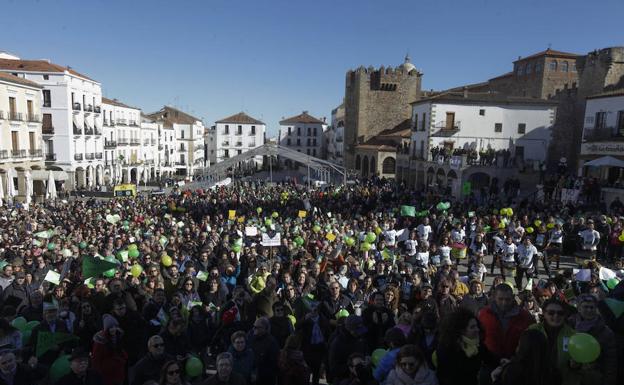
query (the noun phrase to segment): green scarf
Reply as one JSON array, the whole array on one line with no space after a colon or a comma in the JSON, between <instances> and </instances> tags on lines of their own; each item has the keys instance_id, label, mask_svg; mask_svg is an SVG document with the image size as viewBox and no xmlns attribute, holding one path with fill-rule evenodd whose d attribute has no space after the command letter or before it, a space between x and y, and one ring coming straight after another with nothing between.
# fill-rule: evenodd
<instances>
[{"instance_id":1,"label":"green scarf","mask_svg":"<svg viewBox=\"0 0 624 385\"><path fill-rule=\"evenodd\" d=\"M465 336L461 336L460 346L461 346L463 350L467 357L472 357L478 354L479 348L479 344L480 342L478 338L473 339Z\"/></svg>"}]
</instances>

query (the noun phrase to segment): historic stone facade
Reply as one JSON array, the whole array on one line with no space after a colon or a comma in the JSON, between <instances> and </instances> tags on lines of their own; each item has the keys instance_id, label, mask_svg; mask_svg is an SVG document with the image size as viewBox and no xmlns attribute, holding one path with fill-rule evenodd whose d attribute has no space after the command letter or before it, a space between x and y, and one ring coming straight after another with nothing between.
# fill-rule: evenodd
<instances>
[{"instance_id":1,"label":"historic stone facade","mask_svg":"<svg viewBox=\"0 0 624 385\"><path fill-rule=\"evenodd\" d=\"M408 56L403 64L395 68L390 67L370 68L361 67L355 70L351 70L346 73L345 94L345 124L344 137L345 143L344 152L345 166L350 169L355 169L355 149L357 145L364 142L383 131L395 127L412 116L410 103L418 99L421 92L421 74L410 61Z\"/></svg>"},{"instance_id":2,"label":"historic stone facade","mask_svg":"<svg viewBox=\"0 0 624 385\"><path fill-rule=\"evenodd\" d=\"M580 75L578 95L584 99L589 96L624 87L624 47L611 47L591 52L584 56L579 58L578 63L578 68Z\"/></svg>"}]
</instances>

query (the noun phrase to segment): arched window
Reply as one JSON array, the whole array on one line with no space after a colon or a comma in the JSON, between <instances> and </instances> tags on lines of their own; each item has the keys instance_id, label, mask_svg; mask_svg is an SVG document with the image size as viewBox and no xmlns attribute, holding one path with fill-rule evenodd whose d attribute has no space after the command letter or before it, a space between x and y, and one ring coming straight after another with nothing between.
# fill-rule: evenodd
<instances>
[{"instance_id":1,"label":"arched window","mask_svg":"<svg viewBox=\"0 0 624 385\"><path fill-rule=\"evenodd\" d=\"M554 60L549 63L549 69L552 71L557 71L557 62L558 61Z\"/></svg>"},{"instance_id":2,"label":"arched window","mask_svg":"<svg viewBox=\"0 0 624 385\"><path fill-rule=\"evenodd\" d=\"M382 173L385 174L394 174L396 169L396 161L393 157L389 157L385 159L384 160L382 166Z\"/></svg>"},{"instance_id":3,"label":"arched window","mask_svg":"<svg viewBox=\"0 0 624 385\"><path fill-rule=\"evenodd\" d=\"M373 155L370 160L370 169L371 173L376 173L377 171L377 167L376 163L375 158Z\"/></svg>"},{"instance_id":4,"label":"arched window","mask_svg":"<svg viewBox=\"0 0 624 385\"><path fill-rule=\"evenodd\" d=\"M356 155L355 166L356 170L359 170L361 166L361 160L360 155Z\"/></svg>"},{"instance_id":5,"label":"arched window","mask_svg":"<svg viewBox=\"0 0 624 385\"><path fill-rule=\"evenodd\" d=\"M561 71L564 72L568 72L568 63L569 62L565 61L561 63Z\"/></svg>"},{"instance_id":6,"label":"arched window","mask_svg":"<svg viewBox=\"0 0 624 385\"><path fill-rule=\"evenodd\" d=\"M364 156L362 162L362 176L368 176L368 165L369 165L368 161L368 157L366 156Z\"/></svg>"}]
</instances>

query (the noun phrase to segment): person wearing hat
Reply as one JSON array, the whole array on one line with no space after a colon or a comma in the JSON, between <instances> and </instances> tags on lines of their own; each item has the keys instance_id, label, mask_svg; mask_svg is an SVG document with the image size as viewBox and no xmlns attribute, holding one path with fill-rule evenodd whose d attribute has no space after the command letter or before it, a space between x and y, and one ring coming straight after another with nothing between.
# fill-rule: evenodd
<instances>
[{"instance_id":1,"label":"person wearing hat","mask_svg":"<svg viewBox=\"0 0 624 385\"><path fill-rule=\"evenodd\" d=\"M60 379L56 384L63 385L83 385L87 384L94 385L103 385L102 377L95 371L89 368L89 360L90 362L89 352L81 348L74 348L70 357L70 367L71 371Z\"/></svg>"},{"instance_id":2,"label":"person wearing hat","mask_svg":"<svg viewBox=\"0 0 624 385\"><path fill-rule=\"evenodd\" d=\"M37 345L40 333L50 333L54 334L58 333L71 334L67 328L67 324L58 318L58 305L49 294L44 297L43 310L43 321L32 329L29 345L32 349L36 350ZM57 358L59 351L65 348L71 347L72 343L68 341L58 346L53 347L39 357L39 361L44 365L51 365Z\"/></svg>"},{"instance_id":3,"label":"person wearing hat","mask_svg":"<svg viewBox=\"0 0 624 385\"><path fill-rule=\"evenodd\" d=\"M338 327L336 334L330 344L328 351L328 364L327 379L328 383L339 383L341 380L349 378L349 372L347 366L347 360L350 355L357 352L365 355L369 355L369 348L364 338L367 331L362 317L352 314L347 317L343 325Z\"/></svg>"},{"instance_id":4,"label":"person wearing hat","mask_svg":"<svg viewBox=\"0 0 624 385\"><path fill-rule=\"evenodd\" d=\"M6 287L2 293L2 303L8 303L13 304L17 308L22 304L30 304L30 297L32 289L25 282L25 273L22 271L18 271L20 272L15 273L14 278L10 285Z\"/></svg>"},{"instance_id":5,"label":"person wearing hat","mask_svg":"<svg viewBox=\"0 0 624 385\"><path fill-rule=\"evenodd\" d=\"M598 300L593 294L581 294L577 299L577 313L568 319L570 325L574 328L577 333L586 333L591 335L597 340L600 345L600 355L597 361L598 368L602 377L597 383L608 385L614 385L617 383L618 363L618 349L614 332L606 325L598 310Z\"/></svg>"},{"instance_id":6,"label":"person wearing hat","mask_svg":"<svg viewBox=\"0 0 624 385\"><path fill-rule=\"evenodd\" d=\"M103 329L96 334L93 338L92 359L93 369L102 376L104 385L118 385L124 382L126 374L125 368L128 358L126 351L122 347L122 339L124 331L120 328L119 323L111 314L104 314L102 318Z\"/></svg>"}]
</instances>

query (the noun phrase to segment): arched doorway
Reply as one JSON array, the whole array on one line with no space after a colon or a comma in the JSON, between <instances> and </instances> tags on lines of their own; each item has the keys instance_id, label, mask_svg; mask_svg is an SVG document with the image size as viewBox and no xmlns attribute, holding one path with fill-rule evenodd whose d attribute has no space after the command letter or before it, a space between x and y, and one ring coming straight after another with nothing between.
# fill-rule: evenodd
<instances>
[{"instance_id":1,"label":"arched doorway","mask_svg":"<svg viewBox=\"0 0 624 385\"><path fill-rule=\"evenodd\" d=\"M359 154L357 155L356 156L355 165L355 169L358 170L360 170L361 166L361 159Z\"/></svg>"},{"instance_id":2,"label":"arched doorway","mask_svg":"<svg viewBox=\"0 0 624 385\"><path fill-rule=\"evenodd\" d=\"M135 168L131 168L130 171L130 183L137 183L138 177L137 169Z\"/></svg>"},{"instance_id":3,"label":"arched doorway","mask_svg":"<svg viewBox=\"0 0 624 385\"><path fill-rule=\"evenodd\" d=\"M362 176L367 178L369 169L368 157L366 156L364 156L362 160Z\"/></svg>"},{"instance_id":4,"label":"arched doorway","mask_svg":"<svg viewBox=\"0 0 624 385\"><path fill-rule=\"evenodd\" d=\"M476 172L472 174L471 174L468 179L471 183L472 189L474 191L478 191L482 188L488 189L490 184L490 177L487 173L481 172Z\"/></svg>"},{"instance_id":5,"label":"arched doorway","mask_svg":"<svg viewBox=\"0 0 624 385\"><path fill-rule=\"evenodd\" d=\"M385 174L395 174L396 172L396 162L395 158L391 157L386 157L388 158L385 158L382 164L382 173Z\"/></svg>"}]
</instances>

